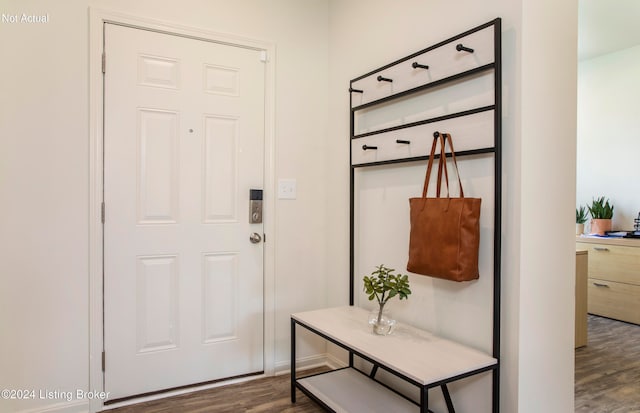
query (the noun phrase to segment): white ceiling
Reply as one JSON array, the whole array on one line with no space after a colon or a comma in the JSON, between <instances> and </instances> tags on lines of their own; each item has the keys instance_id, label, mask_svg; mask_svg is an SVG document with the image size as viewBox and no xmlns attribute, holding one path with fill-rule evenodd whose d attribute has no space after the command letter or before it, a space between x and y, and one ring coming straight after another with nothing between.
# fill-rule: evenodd
<instances>
[{"instance_id":1,"label":"white ceiling","mask_svg":"<svg viewBox=\"0 0 640 413\"><path fill-rule=\"evenodd\" d=\"M578 29L578 60L593 58L600 55L628 48L640 44L640 0L579 0Z\"/></svg>"}]
</instances>

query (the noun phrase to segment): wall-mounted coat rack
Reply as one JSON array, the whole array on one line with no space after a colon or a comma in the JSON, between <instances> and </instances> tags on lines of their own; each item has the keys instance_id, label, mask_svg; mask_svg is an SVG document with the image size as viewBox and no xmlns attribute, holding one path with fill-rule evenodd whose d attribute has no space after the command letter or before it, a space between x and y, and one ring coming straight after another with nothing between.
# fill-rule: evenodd
<instances>
[{"instance_id":1,"label":"wall-mounted coat rack","mask_svg":"<svg viewBox=\"0 0 640 413\"><path fill-rule=\"evenodd\" d=\"M358 77L350 81L350 120L351 154L350 203L350 305L354 305L356 233L355 222L355 171L359 168L389 164L399 164L416 161L427 160L433 135L437 131L451 133L456 143L456 157L475 155L494 156L494 195L493 272L493 292L492 355L498 361L492 370L492 404L494 413L499 411L500 310L501 306L501 228L502 172L501 120L502 114L501 19L496 19ZM456 87L466 80L493 74L490 104L485 102L448 113L366 131L356 128L357 115L366 111L388 106L414 96L428 94L433 91Z\"/></svg>"},{"instance_id":2,"label":"wall-mounted coat rack","mask_svg":"<svg viewBox=\"0 0 640 413\"><path fill-rule=\"evenodd\" d=\"M297 388L331 411L357 412L366 411L419 411L423 413L433 413L429 404L429 390L440 386L447 412L455 413L453 397L448 388L449 383L485 373L492 373L492 412L499 413L501 206L501 125L502 109L501 86L501 22L498 18L354 79L350 83L350 150L351 158L350 193L350 306L296 313L291 315L291 399L295 402ZM456 158L470 155L493 158L494 176L493 188L494 222L492 257L493 276L492 321L492 355L408 325L401 326L403 333L381 338L366 332L363 325L368 311L354 306L356 233L356 170L380 165L409 163L428 160L434 133L450 133L456 138ZM305 328L349 352L349 366L297 379L296 373L296 326ZM448 93L458 95L465 90L470 80L485 80L488 74L491 80L489 96L464 100L464 105L444 103L448 108L435 116L431 107L424 111L420 104L410 100L417 96L428 96L436 101ZM392 107L405 104L408 100L422 111L405 118L398 124L356 125L357 117L366 113L395 111ZM380 381L376 376L379 368L419 388L419 400L414 400ZM354 357L373 366L368 373L354 363Z\"/></svg>"}]
</instances>

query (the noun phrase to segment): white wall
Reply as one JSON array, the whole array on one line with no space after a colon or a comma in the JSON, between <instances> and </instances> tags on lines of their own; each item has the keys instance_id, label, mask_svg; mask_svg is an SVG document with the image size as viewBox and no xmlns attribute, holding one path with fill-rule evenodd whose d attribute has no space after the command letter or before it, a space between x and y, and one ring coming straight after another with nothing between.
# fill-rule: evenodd
<instances>
[{"instance_id":1,"label":"white wall","mask_svg":"<svg viewBox=\"0 0 640 413\"><path fill-rule=\"evenodd\" d=\"M574 209L576 149L577 17L577 1L562 2L526 0L523 4L522 50L521 151L520 313L519 324L519 383L518 412L574 412L574 300L575 246L573 218ZM547 213L550 203L554 213Z\"/></svg>"},{"instance_id":2,"label":"white wall","mask_svg":"<svg viewBox=\"0 0 640 413\"><path fill-rule=\"evenodd\" d=\"M351 78L500 15L503 19L504 154L503 279L501 406L504 412L536 413L542 411L564 413L573 410L573 228L575 144L575 42L577 6L575 2L489 0L485 1L406 0L401 3L378 0L273 0L214 1L196 0L159 4L155 1L85 0L65 3L30 0L4 3L0 12L49 12L51 21L44 26L0 25L2 96L0 100L0 235L1 256L0 325L3 337L0 347L0 388L86 389L88 385L88 71L88 6L92 6L275 42L278 50L276 89L276 177L298 179L298 200L277 203L276 308L276 363L288 360L288 314L292 311L348 303L348 83ZM0 411L42 407L51 402L33 401L16 404L0 400ZM550 217L550 230L539 225L541 212L551 200L558 215ZM557 145L551 156L542 150Z\"/></svg>"},{"instance_id":3,"label":"white wall","mask_svg":"<svg viewBox=\"0 0 640 413\"><path fill-rule=\"evenodd\" d=\"M640 210L640 194L637 190L640 173L637 166L640 152L640 135L637 122L640 117L640 107L637 100L640 95L640 83L637 75L640 71L640 45L579 62L578 69L578 100L577 191L577 205L590 204L594 197L606 196L614 205L613 228L621 230L631 230Z\"/></svg>"},{"instance_id":4,"label":"white wall","mask_svg":"<svg viewBox=\"0 0 640 413\"><path fill-rule=\"evenodd\" d=\"M289 313L325 306L325 172L328 50L327 4L325 0L224 1L191 0L176 2L106 0L62 2L9 0L1 2L0 13L49 13L48 24L0 24L1 79L0 116L0 306L0 388L24 389L88 390L89 302L88 288L89 136L89 57L89 6L276 43L277 48L275 141L276 178L297 178L298 198L294 201L278 201L276 214L275 299L275 367L287 365L289 358ZM39 408L62 402L61 409L84 409L87 405L61 400L34 400L19 402L0 400L0 412ZM323 346L301 350L302 356L325 352Z\"/></svg>"},{"instance_id":5,"label":"white wall","mask_svg":"<svg viewBox=\"0 0 640 413\"><path fill-rule=\"evenodd\" d=\"M496 0L487 2L405 1L401 5L380 0L332 1L330 11L330 84L329 141L334 150L329 152L329 165L345 165L341 168L328 168L329 221L333 224L330 235L328 271L333 293L329 295L329 304L342 304L348 301L348 290L345 282L348 269L348 158L348 87L350 79L498 16L503 17L503 140L504 144L503 219L503 277L501 409L506 412L567 412L573 410L573 325L573 260L572 213L575 169L575 51L577 5L575 1L563 3L562 7L550 2ZM423 166L392 172L400 176L391 183L397 191L388 191L389 196L405 196L403 186L414 187L422 178ZM431 318L434 304L427 287L420 285L421 294L413 296L403 306ZM488 390L478 399L475 391L455 399L461 410L486 411L490 398ZM540 227L540 212L550 197L561 214L551 218L551 230ZM402 254L391 239L389 243L389 256L398 261ZM553 143L557 148L554 156L540 156ZM446 324L453 316L439 315L439 323ZM566 139L560 146L554 143L559 135ZM539 137L538 131L548 132L547 136ZM567 91L558 99L559 90ZM553 285L553 295L547 291ZM553 366L552 374L546 366Z\"/></svg>"}]
</instances>

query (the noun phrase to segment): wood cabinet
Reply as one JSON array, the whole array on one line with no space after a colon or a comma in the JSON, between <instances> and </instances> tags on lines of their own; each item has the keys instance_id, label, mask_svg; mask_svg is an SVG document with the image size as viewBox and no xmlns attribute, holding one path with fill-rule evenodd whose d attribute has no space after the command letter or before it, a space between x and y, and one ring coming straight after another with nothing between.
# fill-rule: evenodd
<instances>
[{"instance_id":1,"label":"wood cabinet","mask_svg":"<svg viewBox=\"0 0 640 413\"><path fill-rule=\"evenodd\" d=\"M588 274L588 250L576 250L575 289L575 348L581 347L587 345L587 296Z\"/></svg>"},{"instance_id":2,"label":"wood cabinet","mask_svg":"<svg viewBox=\"0 0 640 413\"><path fill-rule=\"evenodd\" d=\"M594 314L633 323L640 324L640 240L632 239L622 239L590 238L582 237L577 239L577 248L588 250L588 312Z\"/></svg>"}]
</instances>

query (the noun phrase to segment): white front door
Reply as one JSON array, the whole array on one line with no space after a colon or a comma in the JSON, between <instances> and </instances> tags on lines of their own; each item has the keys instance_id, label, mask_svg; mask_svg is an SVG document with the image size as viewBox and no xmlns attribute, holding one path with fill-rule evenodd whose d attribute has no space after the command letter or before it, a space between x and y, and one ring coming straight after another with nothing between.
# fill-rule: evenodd
<instances>
[{"instance_id":1,"label":"white front door","mask_svg":"<svg viewBox=\"0 0 640 413\"><path fill-rule=\"evenodd\" d=\"M263 244L250 242L250 234L263 234L263 224L249 224L249 189L263 189L264 145L264 67L260 51L106 23L105 28L104 200L105 204L104 244L104 312L105 388L111 400L186 385L263 371Z\"/></svg>"}]
</instances>

